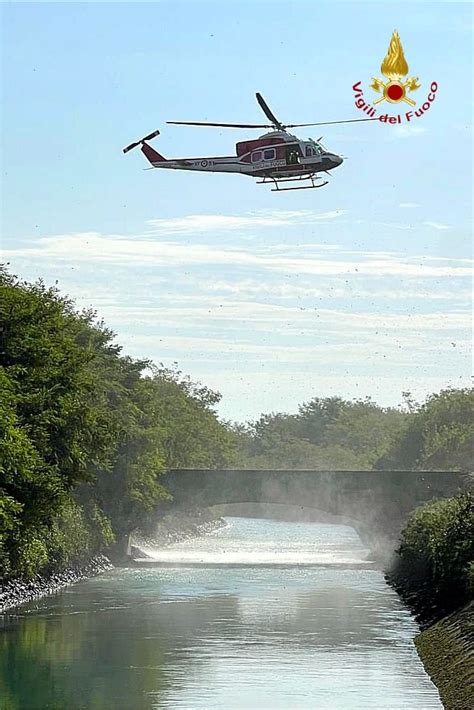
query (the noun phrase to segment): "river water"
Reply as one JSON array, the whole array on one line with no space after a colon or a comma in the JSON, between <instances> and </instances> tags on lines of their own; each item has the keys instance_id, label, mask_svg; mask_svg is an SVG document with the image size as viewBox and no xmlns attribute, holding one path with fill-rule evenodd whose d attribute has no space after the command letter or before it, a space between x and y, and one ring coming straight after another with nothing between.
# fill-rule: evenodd
<instances>
[{"instance_id":1,"label":"river water","mask_svg":"<svg viewBox=\"0 0 474 710\"><path fill-rule=\"evenodd\" d=\"M425 673L412 641L418 629L406 608L378 571L365 561L367 554L354 531L346 526L310 523L292 523L228 517L226 527L210 535L154 551L155 564L114 570L18 609L4 617L0 643L0 706L4 710L150 710L154 709L293 710L429 710L442 707L437 691Z\"/></svg>"}]
</instances>

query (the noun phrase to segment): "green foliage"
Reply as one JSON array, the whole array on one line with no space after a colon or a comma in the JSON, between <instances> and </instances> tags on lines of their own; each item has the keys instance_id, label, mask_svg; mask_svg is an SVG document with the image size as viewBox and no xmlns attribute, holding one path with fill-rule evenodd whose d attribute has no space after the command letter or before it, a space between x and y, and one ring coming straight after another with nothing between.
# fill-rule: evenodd
<instances>
[{"instance_id":1,"label":"green foliage","mask_svg":"<svg viewBox=\"0 0 474 710\"><path fill-rule=\"evenodd\" d=\"M467 587L469 598L474 599L474 560L468 564L467 571Z\"/></svg>"},{"instance_id":2,"label":"green foliage","mask_svg":"<svg viewBox=\"0 0 474 710\"><path fill-rule=\"evenodd\" d=\"M146 381L147 386L154 403L154 414L161 423L161 436L167 467L174 468L214 468L225 465L231 456L233 449L233 440L229 432L217 419L213 409L220 399L220 395L205 387L194 383L179 371L161 367L153 369L153 376Z\"/></svg>"},{"instance_id":3,"label":"green foliage","mask_svg":"<svg viewBox=\"0 0 474 710\"><path fill-rule=\"evenodd\" d=\"M236 449L235 464L245 468L264 468L350 469L421 469L470 470L474 464L474 389L446 390L431 396L422 406L416 403L409 392L403 392L406 410L381 407L369 399L347 401L338 397L316 398L300 406L297 415L280 413L263 415L254 423L232 426Z\"/></svg>"},{"instance_id":4,"label":"green foliage","mask_svg":"<svg viewBox=\"0 0 474 710\"><path fill-rule=\"evenodd\" d=\"M370 469L378 458L391 447L403 429L406 415L398 410L381 408L369 399L352 401L346 401L337 397L316 398L300 406L296 415L281 414L263 415L258 421L246 427L238 426L234 428L239 465L248 468L306 468L319 470L330 469L350 470L355 469Z\"/></svg>"},{"instance_id":5,"label":"green foliage","mask_svg":"<svg viewBox=\"0 0 474 710\"><path fill-rule=\"evenodd\" d=\"M10 574L11 568L10 557L8 551L8 545L10 538L16 534L20 524L19 515L22 506L10 496L0 489L0 569L3 569L5 575Z\"/></svg>"},{"instance_id":6,"label":"green foliage","mask_svg":"<svg viewBox=\"0 0 474 710\"><path fill-rule=\"evenodd\" d=\"M394 572L395 579L402 580L404 588L417 599L422 607L433 610L437 614L452 611L473 598L474 522L474 498L472 493L465 492L453 498L431 502L417 509L412 515L402 533L397 562Z\"/></svg>"},{"instance_id":7,"label":"green foliage","mask_svg":"<svg viewBox=\"0 0 474 710\"><path fill-rule=\"evenodd\" d=\"M93 372L90 366L100 349L106 350L112 337L106 330L92 325L92 313L76 314L70 301L60 296L56 289L46 287L41 283L30 285L16 282L12 277L2 274L0 285L2 331L0 361L15 397L16 416L21 425L26 427L30 442L41 455L50 475L56 476L62 487L70 488L85 477L89 459L104 465L110 452L107 429L97 421L102 413L91 397L95 390Z\"/></svg>"},{"instance_id":8,"label":"green foliage","mask_svg":"<svg viewBox=\"0 0 474 710\"><path fill-rule=\"evenodd\" d=\"M472 470L474 463L474 388L448 389L430 396L422 406L412 410L408 419L406 429L385 455L380 458L376 465L379 468L423 469L428 470Z\"/></svg>"},{"instance_id":9,"label":"green foliage","mask_svg":"<svg viewBox=\"0 0 474 710\"><path fill-rule=\"evenodd\" d=\"M28 577L32 576L41 569L46 568L49 560L47 544L44 538L45 529L29 528L25 526L21 534L14 539L14 553L11 554L12 570L16 575Z\"/></svg>"},{"instance_id":10,"label":"green foliage","mask_svg":"<svg viewBox=\"0 0 474 710\"><path fill-rule=\"evenodd\" d=\"M43 538L48 550L48 566L53 569L62 568L81 561L84 555L84 550L94 549L91 543L91 530L82 507L73 500L67 499L60 512L52 522L49 528L45 530Z\"/></svg>"},{"instance_id":11,"label":"green foliage","mask_svg":"<svg viewBox=\"0 0 474 710\"><path fill-rule=\"evenodd\" d=\"M220 395L191 382L178 371L153 368L147 361L123 357L112 333L89 311L77 312L70 300L61 296L56 288L20 282L0 268L0 578L17 574L30 576L38 572L80 562L144 522L160 502L170 497L159 482L159 475L167 466L222 466L231 454L234 439L212 411Z\"/></svg>"},{"instance_id":12,"label":"green foliage","mask_svg":"<svg viewBox=\"0 0 474 710\"><path fill-rule=\"evenodd\" d=\"M437 394L432 395L422 409L424 442L424 448L420 463L425 468L452 468L470 470L474 464L474 389L466 389L459 390L445 390Z\"/></svg>"}]
</instances>

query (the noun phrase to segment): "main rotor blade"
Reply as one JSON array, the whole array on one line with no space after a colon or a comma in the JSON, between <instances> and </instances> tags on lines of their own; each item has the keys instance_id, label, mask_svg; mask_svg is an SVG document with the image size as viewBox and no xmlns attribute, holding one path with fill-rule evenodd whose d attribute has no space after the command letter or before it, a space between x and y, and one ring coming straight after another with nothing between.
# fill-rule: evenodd
<instances>
[{"instance_id":1,"label":"main rotor blade","mask_svg":"<svg viewBox=\"0 0 474 710\"><path fill-rule=\"evenodd\" d=\"M263 99L262 100L268 110L268 117L275 122L271 124L253 124L206 122L184 121L167 121L166 124L179 125L183 125L203 127L243 128L246 129L278 129L284 131L289 128L313 126L339 124L346 123L370 121L375 121L379 118L374 118L352 119L339 121L323 122L284 125L277 121Z\"/></svg>"},{"instance_id":2,"label":"main rotor blade","mask_svg":"<svg viewBox=\"0 0 474 710\"><path fill-rule=\"evenodd\" d=\"M300 124L289 124L284 127L286 128L290 128L311 126L328 125L347 123L358 122L371 121L375 121L380 120L377 118L365 118L361 119L356 119L342 120L327 122L308 123Z\"/></svg>"},{"instance_id":3,"label":"main rotor blade","mask_svg":"<svg viewBox=\"0 0 474 710\"><path fill-rule=\"evenodd\" d=\"M280 130L284 130L283 126L274 115L260 93L258 91L256 94L256 98L260 106L267 117L271 121L273 126L275 126Z\"/></svg>"},{"instance_id":4,"label":"main rotor blade","mask_svg":"<svg viewBox=\"0 0 474 710\"><path fill-rule=\"evenodd\" d=\"M272 128L275 126L268 124L241 124L225 123L203 122L181 121L166 121L167 124L181 125L200 126L218 127L231 128Z\"/></svg>"}]
</instances>

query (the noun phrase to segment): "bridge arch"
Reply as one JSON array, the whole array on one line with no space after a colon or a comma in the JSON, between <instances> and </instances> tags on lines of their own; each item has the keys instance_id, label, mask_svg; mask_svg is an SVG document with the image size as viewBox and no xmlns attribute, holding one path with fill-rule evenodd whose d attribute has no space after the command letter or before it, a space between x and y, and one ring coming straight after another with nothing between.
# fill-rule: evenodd
<instances>
[{"instance_id":1,"label":"bridge arch","mask_svg":"<svg viewBox=\"0 0 474 710\"><path fill-rule=\"evenodd\" d=\"M250 504L287 505L316 510L344 519L355 528L365 543L370 545L376 555L378 550L394 549L400 529L409 515L416 507L434 499L452 496L466 485L465 475L457 472L433 471L323 471L315 470L175 469L164 474L161 480L174 498L169 506L183 509L204 508L226 504Z\"/></svg>"}]
</instances>

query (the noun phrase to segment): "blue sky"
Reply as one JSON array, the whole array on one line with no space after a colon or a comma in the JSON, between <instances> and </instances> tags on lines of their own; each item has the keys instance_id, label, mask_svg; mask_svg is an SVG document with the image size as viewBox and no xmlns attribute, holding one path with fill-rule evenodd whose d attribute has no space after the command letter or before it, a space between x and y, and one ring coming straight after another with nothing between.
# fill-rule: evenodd
<instances>
[{"instance_id":1,"label":"blue sky","mask_svg":"<svg viewBox=\"0 0 474 710\"><path fill-rule=\"evenodd\" d=\"M254 418L264 411L294 411L299 403L317 395L370 396L386 406L400 403L402 390L411 390L419 399L446 386L468 385L470 370L470 293L472 197L472 62L472 9L469 3L222 2L172 1L147 3L3 3L2 248L13 272L25 278L55 282L81 306L93 305L115 332L126 353L172 364L223 393L220 414L231 419ZM359 118L351 86L360 79L368 97L371 76L377 76L393 30L399 31L410 70L423 84L416 97L425 97L433 80L439 84L436 100L426 115L409 125L389 126L372 123L308 129L332 150L348 157L322 190L275 194L247 177L143 170L146 164L139 150L123 156L121 147L158 127L163 133L153 143L167 157L231 154L235 143L253 132L167 126L165 120L262 121L254 95L259 90L284 123Z\"/></svg>"}]
</instances>

